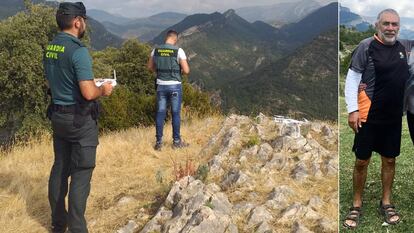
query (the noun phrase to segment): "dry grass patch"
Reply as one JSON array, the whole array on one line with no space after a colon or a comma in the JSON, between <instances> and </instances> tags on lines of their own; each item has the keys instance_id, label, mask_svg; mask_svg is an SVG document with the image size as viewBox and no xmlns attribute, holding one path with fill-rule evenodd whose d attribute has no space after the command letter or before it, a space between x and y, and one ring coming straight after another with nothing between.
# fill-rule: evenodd
<instances>
[{"instance_id":1,"label":"dry grass patch","mask_svg":"<svg viewBox=\"0 0 414 233\"><path fill-rule=\"evenodd\" d=\"M209 138L218 131L223 119L217 116L184 123L181 130L184 140L190 143L190 147L178 150L172 150L171 123L166 124L164 140L165 144L161 152L153 151L153 145L155 141L155 127L130 129L124 131L108 133L100 137L100 143L97 154L97 164L93 175L91 193L89 197L86 215L91 232L113 232L124 224L130 219L134 219L141 228L155 212L169 190L170 184L174 179L173 162L185 166L187 157L193 162L196 168L200 164L204 164L211 158L199 156L199 152L207 143ZM50 225L50 211L47 196L47 189L48 179L53 160L53 154L50 136L46 135L43 139L28 146L16 146L9 152L3 152L0 156L0 232L47 232ZM156 178L162 175L162 181Z\"/></svg>"}]
</instances>

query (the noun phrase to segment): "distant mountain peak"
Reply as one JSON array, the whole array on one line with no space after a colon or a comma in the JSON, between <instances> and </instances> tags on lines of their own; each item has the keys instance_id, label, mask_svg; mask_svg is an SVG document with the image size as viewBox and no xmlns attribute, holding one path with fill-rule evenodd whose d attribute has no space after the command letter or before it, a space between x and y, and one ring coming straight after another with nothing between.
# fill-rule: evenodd
<instances>
[{"instance_id":1,"label":"distant mountain peak","mask_svg":"<svg viewBox=\"0 0 414 233\"><path fill-rule=\"evenodd\" d=\"M254 24L250 23L238 15L234 9L230 9L222 13L216 12L209 14L196 14L188 16L178 23L166 29L153 39L151 43L158 44L164 43L163 42L165 34L169 29L173 28L183 36L189 36L199 32L204 33L209 36L214 35L229 36L229 38L233 38L233 36L243 37L243 39L251 41L262 41L272 37L277 30L271 26L264 23L256 23Z\"/></svg>"},{"instance_id":2,"label":"distant mountain peak","mask_svg":"<svg viewBox=\"0 0 414 233\"><path fill-rule=\"evenodd\" d=\"M287 37L290 40L296 40L304 42L308 41L319 35L319 34L338 27L338 2L333 2L314 11L296 23L287 25L282 28L285 32Z\"/></svg>"},{"instance_id":3,"label":"distant mountain peak","mask_svg":"<svg viewBox=\"0 0 414 233\"><path fill-rule=\"evenodd\" d=\"M234 9L231 9L227 10L227 11L223 13L223 15L225 18L234 17L236 15L237 15L235 10Z\"/></svg>"},{"instance_id":4,"label":"distant mountain peak","mask_svg":"<svg viewBox=\"0 0 414 233\"><path fill-rule=\"evenodd\" d=\"M184 18L188 15L182 13L172 12L166 11L168 12L164 12L158 13L154 15L148 17L149 19L158 18Z\"/></svg>"},{"instance_id":5,"label":"distant mountain peak","mask_svg":"<svg viewBox=\"0 0 414 233\"><path fill-rule=\"evenodd\" d=\"M89 10L88 11L88 15L100 22L105 22L105 21L117 24L123 24L128 22L132 20L133 19L129 18L125 17L126 16L112 14L106 11L98 9L91 9Z\"/></svg>"},{"instance_id":6,"label":"distant mountain peak","mask_svg":"<svg viewBox=\"0 0 414 233\"><path fill-rule=\"evenodd\" d=\"M344 25L345 27L352 28L356 28L356 30L361 31L367 31L370 26L372 24L361 16L353 12L352 11L351 9L346 7L340 6L340 12L339 10L340 16L340 25Z\"/></svg>"},{"instance_id":7,"label":"distant mountain peak","mask_svg":"<svg viewBox=\"0 0 414 233\"><path fill-rule=\"evenodd\" d=\"M351 12L350 8L342 6L340 6L340 11L347 12Z\"/></svg>"},{"instance_id":8,"label":"distant mountain peak","mask_svg":"<svg viewBox=\"0 0 414 233\"><path fill-rule=\"evenodd\" d=\"M297 22L301 19L315 10L321 7L321 4L315 1L311 0L299 0L295 1L285 1L269 5L262 5L252 6L237 8L236 11L238 15L250 22L253 22L258 20L263 21L269 23L279 22L284 24Z\"/></svg>"}]
</instances>

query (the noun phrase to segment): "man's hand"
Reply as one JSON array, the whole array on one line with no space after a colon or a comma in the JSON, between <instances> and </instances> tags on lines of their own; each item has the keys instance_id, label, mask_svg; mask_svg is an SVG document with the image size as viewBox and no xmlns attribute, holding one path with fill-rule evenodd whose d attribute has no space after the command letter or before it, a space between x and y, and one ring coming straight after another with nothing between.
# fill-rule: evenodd
<instances>
[{"instance_id":1,"label":"man's hand","mask_svg":"<svg viewBox=\"0 0 414 233\"><path fill-rule=\"evenodd\" d=\"M359 116L359 112L358 111L354 111L354 112L349 113L348 120L348 125L352 128L355 133L358 133L358 127L359 129L362 125L361 124L361 120Z\"/></svg>"},{"instance_id":2,"label":"man's hand","mask_svg":"<svg viewBox=\"0 0 414 233\"><path fill-rule=\"evenodd\" d=\"M113 88L112 84L110 82L106 82L102 84L102 96L107 96L111 95Z\"/></svg>"},{"instance_id":3,"label":"man's hand","mask_svg":"<svg viewBox=\"0 0 414 233\"><path fill-rule=\"evenodd\" d=\"M79 86L81 91L82 96L88 101L94 100L100 97L101 96L109 96L111 93L113 88L111 84L112 83L107 82L103 83L101 87L97 87L94 80L85 80L79 82Z\"/></svg>"},{"instance_id":4,"label":"man's hand","mask_svg":"<svg viewBox=\"0 0 414 233\"><path fill-rule=\"evenodd\" d=\"M367 86L368 85L364 83L360 83L358 87L358 93L359 93L365 90Z\"/></svg>"}]
</instances>

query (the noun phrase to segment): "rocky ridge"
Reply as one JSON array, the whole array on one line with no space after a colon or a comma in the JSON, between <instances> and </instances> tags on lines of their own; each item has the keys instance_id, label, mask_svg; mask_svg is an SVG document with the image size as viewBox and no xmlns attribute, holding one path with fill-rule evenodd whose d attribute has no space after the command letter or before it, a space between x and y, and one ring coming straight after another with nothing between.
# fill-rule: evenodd
<instances>
[{"instance_id":1,"label":"rocky ridge","mask_svg":"<svg viewBox=\"0 0 414 233\"><path fill-rule=\"evenodd\" d=\"M227 233L250 232L264 233L275 232L337 232L338 227L337 222L338 197L337 182L338 163L337 142L337 127L326 123L297 121L283 118L271 118L260 114L256 118L234 115L227 117L218 133L212 137L201 153L212 158L208 164L209 171L208 177L204 182L191 177L185 177L174 183L166 199L153 218L141 229L132 221L116 232L120 233L138 232L145 233L165 232L174 233Z\"/></svg>"}]
</instances>

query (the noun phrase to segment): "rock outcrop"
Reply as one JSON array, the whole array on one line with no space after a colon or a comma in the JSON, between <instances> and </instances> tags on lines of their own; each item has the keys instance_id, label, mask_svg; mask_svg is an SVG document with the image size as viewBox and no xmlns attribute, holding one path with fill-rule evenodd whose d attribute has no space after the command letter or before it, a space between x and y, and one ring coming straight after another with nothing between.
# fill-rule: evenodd
<instances>
[{"instance_id":1,"label":"rock outcrop","mask_svg":"<svg viewBox=\"0 0 414 233\"><path fill-rule=\"evenodd\" d=\"M143 233L165 232L174 233L196 233L281 232L337 232L337 176L338 168L337 137L337 128L326 123L316 122L304 122L287 119L267 117L261 114L253 119L244 116L230 115L223 123L221 130L212 138L201 153L212 158L209 162L209 174L205 183L192 177L185 177L174 184L165 201L153 218L139 231ZM128 230L134 225L130 222Z\"/></svg>"}]
</instances>

